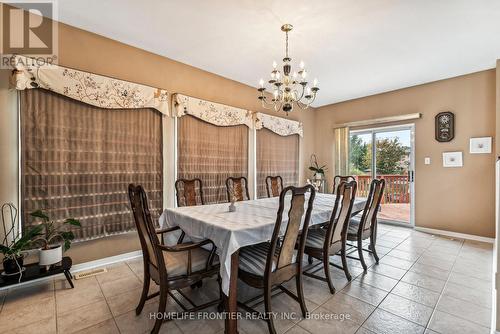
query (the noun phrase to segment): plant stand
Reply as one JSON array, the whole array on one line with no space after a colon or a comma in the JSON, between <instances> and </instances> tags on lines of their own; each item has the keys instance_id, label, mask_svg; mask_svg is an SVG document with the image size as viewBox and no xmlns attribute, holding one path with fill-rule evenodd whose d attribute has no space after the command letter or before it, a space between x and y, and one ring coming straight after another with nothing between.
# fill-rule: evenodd
<instances>
[{"instance_id":1,"label":"plant stand","mask_svg":"<svg viewBox=\"0 0 500 334\"><path fill-rule=\"evenodd\" d=\"M50 266L47 270L45 266L40 266L38 263L30 264L23 266L26 268L23 272L19 283L19 274L8 276L0 275L0 288L18 284L20 283L34 280L59 274L63 273L71 287L74 288L74 285L72 281L73 276L70 271L72 264L72 258L65 256L67 257L63 257L62 261L58 264Z\"/></svg>"}]
</instances>

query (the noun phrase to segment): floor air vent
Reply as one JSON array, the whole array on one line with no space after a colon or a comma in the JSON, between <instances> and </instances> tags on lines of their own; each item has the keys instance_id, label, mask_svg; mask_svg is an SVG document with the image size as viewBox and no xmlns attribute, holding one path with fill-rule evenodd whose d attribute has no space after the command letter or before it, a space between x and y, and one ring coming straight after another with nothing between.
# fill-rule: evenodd
<instances>
[{"instance_id":1,"label":"floor air vent","mask_svg":"<svg viewBox=\"0 0 500 334\"><path fill-rule=\"evenodd\" d=\"M107 272L107 269L105 268L95 268L97 269L93 269L86 271L79 272L75 274L74 273L74 278L78 280L78 279L82 279L86 278L100 274Z\"/></svg>"}]
</instances>

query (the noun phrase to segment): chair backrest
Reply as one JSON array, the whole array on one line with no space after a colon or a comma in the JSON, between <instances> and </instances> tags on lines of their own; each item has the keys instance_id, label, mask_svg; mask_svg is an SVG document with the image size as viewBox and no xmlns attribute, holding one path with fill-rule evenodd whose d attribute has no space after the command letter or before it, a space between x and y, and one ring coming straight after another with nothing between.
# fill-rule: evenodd
<instances>
[{"instance_id":1,"label":"chair backrest","mask_svg":"<svg viewBox=\"0 0 500 334\"><path fill-rule=\"evenodd\" d=\"M348 182L355 181L355 178L352 176L346 176L336 175L333 180L333 188L332 194L336 194L337 189L341 182Z\"/></svg>"},{"instance_id":2,"label":"chair backrest","mask_svg":"<svg viewBox=\"0 0 500 334\"><path fill-rule=\"evenodd\" d=\"M152 221L149 209L147 196L142 186L138 185L130 184L128 188L129 197L134 219L138 232L142 250L144 263L148 265L148 269L152 266L161 273L162 272L166 273L166 266L160 249L157 247L160 243L155 231L155 227ZM155 273L151 273L153 279L160 278Z\"/></svg>"},{"instance_id":3,"label":"chair backrest","mask_svg":"<svg viewBox=\"0 0 500 334\"><path fill-rule=\"evenodd\" d=\"M242 176L243 177L228 177L226 180L226 186L228 202L232 201L231 200L231 192L235 197L237 201L242 201L250 199L248 187L248 183L247 178Z\"/></svg>"},{"instance_id":4,"label":"chair backrest","mask_svg":"<svg viewBox=\"0 0 500 334\"><path fill-rule=\"evenodd\" d=\"M287 187L281 192L279 200L279 207L272 237L270 251L267 258L266 273L268 276L272 270L273 262L276 262L276 269L282 268L296 262L301 267L301 260L303 255L311 213L315 196L315 189L311 184L304 187L295 187L291 186ZM288 220L285 232L282 237L279 252L276 252L277 246L280 239L283 220L283 213L285 209L285 202L290 201L288 212ZM300 230L303 230L300 234L299 249L296 257L294 259L295 248ZM307 202L307 207L305 207L306 197L307 192L309 195Z\"/></svg>"},{"instance_id":5,"label":"chair backrest","mask_svg":"<svg viewBox=\"0 0 500 334\"><path fill-rule=\"evenodd\" d=\"M198 177L193 179L178 179L175 183L176 194L177 202L178 207L188 206L205 205L203 194L203 186L202 182Z\"/></svg>"},{"instance_id":6,"label":"chair backrest","mask_svg":"<svg viewBox=\"0 0 500 334\"><path fill-rule=\"evenodd\" d=\"M351 216L352 209L356 194L357 186L356 180L348 182L342 181L337 187L334 207L332 213L327 230L326 239L330 242L324 245L329 248L331 244L341 241L341 242L345 241L345 238Z\"/></svg>"},{"instance_id":7,"label":"chair backrest","mask_svg":"<svg viewBox=\"0 0 500 334\"><path fill-rule=\"evenodd\" d=\"M364 231L369 229L376 224L377 213L378 213L385 186L385 179L373 179L370 185L370 189L366 204L360 221L358 234L362 234Z\"/></svg>"},{"instance_id":8,"label":"chair backrest","mask_svg":"<svg viewBox=\"0 0 500 334\"><path fill-rule=\"evenodd\" d=\"M279 176L267 176L265 180L266 184L266 188L268 197L278 197L283 189L283 181L282 177L278 175Z\"/></svg>"}]
</instances>

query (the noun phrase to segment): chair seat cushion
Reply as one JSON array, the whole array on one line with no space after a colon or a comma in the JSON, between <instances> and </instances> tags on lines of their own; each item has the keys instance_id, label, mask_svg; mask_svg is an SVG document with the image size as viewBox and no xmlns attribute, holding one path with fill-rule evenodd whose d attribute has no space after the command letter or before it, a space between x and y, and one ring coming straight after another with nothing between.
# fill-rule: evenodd
<instances>
[{"instance_id":1,"label":"chair seat cushion","mask_svg":"<svg viewBox=\"0 0 500 334\"><path fill-rule=\"evenodd\" d=\"M187 275L188 261L188 251L176 252L169 252L165 251L163 254L167 270L168 277L182 276L180 275ZM202 271L206 270L207 263L210 252L209 251L200 247L195 249L191 250L191 269L193 273L198 271ZM216 254L213 261L213 266L217 265L219 262L218 256Z\"/></svg>"},{"instance_id":2,"label":"chair seat cushion","mask_svg":"<svg viewBox=\"0 0 500 334\"><path fill-rule=\"evenodd\" d=\"M240 249L239 258L239 269L252 274L259 276L264 276L265 266L266 268L267 257L270 250L271 244L268 242L258 244L244 247ZM272 267L272 271L276 270L276 265L280 249L277 245L273 260ZM296 259L296 252L294 252L292 259L292 264Z\"/></svg>"},{"instance_id":3,"label":"chair seat cushion","mask_svg":"<svg viewBox=\"0 0 500 334\"><path fill-rule=\"evenodd\" d=\"M356 216L354 217L352 217L349 223L348 234L357 234L359 229L360 219L361 221L360 217Z\"/></svg>"},{"instance_id":4,"label":"chair seat cushion","mask_svg":"<svg viewBox=\"0 0 500 334\"><path fill-rule=\"evenodd\" d=\"M308 231L306 241L306 247L315 248L323 248L326 236L327 229L323 228L313 228L315 229L310 228Z\"/></svg>"}]
</instances>

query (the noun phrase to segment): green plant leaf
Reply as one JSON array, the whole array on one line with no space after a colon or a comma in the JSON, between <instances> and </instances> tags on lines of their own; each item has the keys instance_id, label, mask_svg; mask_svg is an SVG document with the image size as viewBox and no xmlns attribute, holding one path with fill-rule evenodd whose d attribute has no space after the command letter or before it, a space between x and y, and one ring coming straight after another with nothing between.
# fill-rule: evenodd
<instances>
[{"instance_id":1,"label":"green plant leaf","mask_svg":"<svg viewBox=\"0 0 500 334\"><path fill-rule=\"evenodd\" d=\"M73 218L69 218L64 221L64 224L67 224L75 226L81 227L81 224L79 220Z\"/></svg>"},{"instance_id":2,"label":"green plant leaf","mask_svg":"<svg viewBox=\"0 0 500 334\"><path fill-rule=\"evenodd\" d=\"M40 218L44 220L45 221L49 221L50 219L44 212L40 210L36 210L36 211L30 213L30 216L37 218Z\"/></svg>"}]
</instances>

